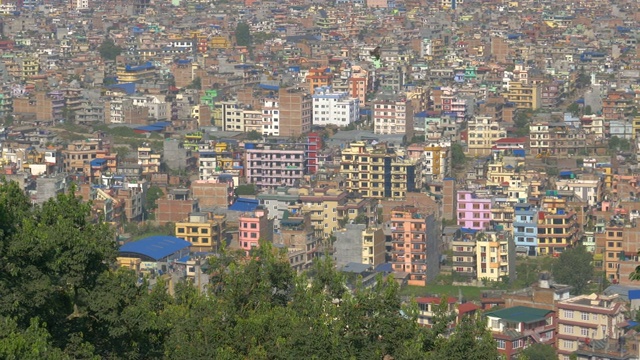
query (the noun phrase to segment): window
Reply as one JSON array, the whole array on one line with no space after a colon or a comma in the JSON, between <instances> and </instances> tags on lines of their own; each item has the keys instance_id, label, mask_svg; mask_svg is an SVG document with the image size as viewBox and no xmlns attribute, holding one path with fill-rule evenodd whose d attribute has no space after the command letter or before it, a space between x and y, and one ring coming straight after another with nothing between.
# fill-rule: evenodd
<instances>
[{"instance_id":1,"label":"window","mask_svg":"<svg viewBox=\"0 0 640 360\"><path fill-rule=\"evenodd\" d=\"M491 322L491 328L494 329L499 329L499 320L496 319L492 319Z\"/></svg>"},{"instance_id":2,"label":"window","mask_svg":"<svg viewBox=\"0 0 640 360\"><path fill-rule=\"evenodd\" d=\"M585 336L585 337L589 335L589 333L588 328L581 328L581 336Z\"/></svg>"},{"instance_id":3,"label":"window","mask_svg":"<svg viewBox=\"0 0 640 360\"><path fill-rule=\"evenodd\" d=\"M565 325L563 327L563 333L566 334L573 334L573 326Z\"/></svg>"},{"instance_id":4,"label":"window","mask_svg":"<svg viewBox=\"0 0 640 360\"><path fill-rule=\"evenodd\" d=\"M522 347L523 343L523 341L522 339L518 339L518 340L513 341L512 346L513 349L516 349Z\"/></svg>"},{"instance_id":5,"label":"window","mask_svg":"<svg viewBox=\"0 0 640 360\"><path fill-rule=\"evenodd\" d=\"M583 312L581 314L581 319L584 320L588 321L589 319L589 313Z\"/></svg>"},{"instance_id":6,"label":"window","mask_svg":"<svg viewBox=\"0 0 640 360\"><path fill-rule=\"evenodd\" d=\"M572 350L573 348L573 342L568 340L563 340L562 345L563 343L563 349L568 350Z\"/></svg>"},{"instance_id":7,"label":"window","mask_svg":"<svg viewBox=\"0 0 640 360\"><path fill-rule=\"evenodd\" d=\"M497 344L497 348L500 349L505 349L506 347L506 341L501 339L498 339L496 340Z\"/></svg>"},{"instance_id":8,"label":"window","mask_svg":"<svg viewBox=\"0 0 640 360\"><path fill-rule=\"evenodd\" d=\"M564 310L563 313L563 317L569 319L573 319L573 311L569 310Z\"/></svg>"}]
</instances>

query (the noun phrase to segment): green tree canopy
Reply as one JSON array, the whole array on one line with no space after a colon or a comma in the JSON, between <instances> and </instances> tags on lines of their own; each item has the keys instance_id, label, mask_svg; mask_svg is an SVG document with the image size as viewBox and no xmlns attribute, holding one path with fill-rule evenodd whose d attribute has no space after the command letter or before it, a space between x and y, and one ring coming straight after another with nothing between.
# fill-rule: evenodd
<instances>
[{"instance_id":1,"label":"green tree canopy","mask_svg":"<svg viewBox=\"0 0 640 360\"><path fill-rule=\"evenodd\" d=\"M546 344L536 343L528 347L521 352L519 359L526 360L554 360L558 358L558 356L554 347Z\"/></svg>"},{"instance_id":2,"label":"green tree canopy","mask_svg":"<svg viewBox=\"0 0 640 360\"><path fill-rule=\"evenodd\" d=\"M462 145L458 143L455 143L451 145L451 153L453 165L453 167L458 168L463 168L466 162L466 157Z\"/></svg>"},{"instance_id":3,"label":"green tree canopy","mask_svg":"<svg viewBox=\"0 0 640 360\"><path fill-rule=\"evenodd\" d=\"M117 56L119 56L122 52L122 48L116 45L113 40L109 38L105 38L101 44L98 49L101 57L106 60L115 60Z\"/></svg>"},{"instance_id":4,"label":"green tree canopy","mask_svg":"<svg viewBox=\"0 0 640 360\"><path fill-rule=\"evenodd\" d=\"M588 283L592 279L594 272L593 263L592 265L593 258L592 254L588 252L584 246L579 246L565 250L561 255L558 260L554 265L552 269L552 273L555 280L559 283L569 285L573 287L576 294L581 294L585 289Z\"/></svg>"},{"instance_id":5,"label":"green tree canopy","mask_svg":"<svg viewBox=\"0 0 640 360\"><path fill-rule=\"evenodd\" d=\"M241 22L237 24L235 31L236 42L238 46L251 46L253 41L249 25L245 22Z\"/></svg>"}]
</instances>

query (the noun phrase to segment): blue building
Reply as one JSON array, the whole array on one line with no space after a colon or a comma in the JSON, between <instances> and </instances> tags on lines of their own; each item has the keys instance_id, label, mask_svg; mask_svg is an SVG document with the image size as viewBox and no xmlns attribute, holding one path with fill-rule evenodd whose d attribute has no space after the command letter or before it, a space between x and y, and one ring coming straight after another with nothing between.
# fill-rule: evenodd
<instances>
[{"instance_id":1,"label":"blue building","mask_svg":"<svg viewBox=\"0 0 640 360\"><path fill-rule=\"evenodd\" d=\"M161 273L167 272L170 264L185 256L190 254L190 249L191 243L182 239L172 236L165 236L160 235L156 236L152 236L124 244L120 247L118 255L118 261L121 266L132 268L137 267L137 270L148 271L157 271ZM134 259L140 259L135 262Z\"/></svg>"},{"instance_id":2,"label":"blue building","mask_svg":"<svg viewBox=\"0 0 640 360\"><path fill-rule=\"evenodd\" d=\"M537 236L538 232L537 224L538 216L538 209L530 204L516 204L514 208L514 216L515 216L513 224L514 238L517 252L531 256L535 256L537 252L538 240Z\"/></svg>"}]
</instances>

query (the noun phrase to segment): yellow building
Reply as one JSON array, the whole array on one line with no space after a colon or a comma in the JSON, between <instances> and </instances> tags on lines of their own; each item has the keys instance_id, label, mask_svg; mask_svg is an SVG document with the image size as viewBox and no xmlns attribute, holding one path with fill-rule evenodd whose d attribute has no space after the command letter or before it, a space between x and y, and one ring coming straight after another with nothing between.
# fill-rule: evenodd
<instances>
[{"instance_id":1,"label":"yellow building","mask_svg":"<svg viewBox=\"0 0 640 360\"><path fill-rule=\"evenodd\" d=\"M357 192L365 198L384 199L382 198L405 199L409 192L419 192L422 185L421 178L421 168L419 160L405 159L404 153L396 150L390 151L386 143L369 145L364 142L352 142L349 147L342 150L341 159L341 172L347 176L346 187L352 192Z\"/></svg>"},{"instance_id":2,"label":"yellow building","mask_svg":"<svg viewBox=\"0 0 640 360\"><path fill-rule=\"evenodd\" d=\"M299 193L299 199L302 206L301 210L305 213L309 213L311 222L318 236L329 237L332 233L340 228L340 222L347 219L339 218L338 208L346 204L348 195L347 191L326 188L311 190L302 188Z\"/></svg>"},{"instance_id":3,"label":"yellow building","mask_svg":"<svg viewBox=\"0 0 640 360\"><path fill-rule=\"evenodd\" d=\"M527 84L517 81L511 81L509 84L509 90L506 97L508 101L514 103L518 109L527 109L536 110L540 108L541 104L541 89L539 85Z\"/></svg>"},{"instance_id":4,"label":"yellow building","mask_svg":"<svg viewBox=\"0 0 640 360\"><path fill-rule=\"evenodd\" d=\"M216 36L218 37L212 37L210 41L210 47L213 49L227 49L231 47L231 43L227 38L220 36Z\"/></svg>"},{"instance_id":5,"label":"yellow building","mask_svg":"<svg viewBox=\"0 0 640 360\"><path fill-rule=\"evenodd\" d=\"M633 132L632 134L634 139L639 137L640 133L640 116L637 116L633 118L632 125Z\"/></svg>"},{"instance_id":6,"label":"yellow building","mask_svg":"<svg viewBox=\"0 0 640 360\"><path fill-rule=\"evenodd\" d=\"M161 158L161 154L157 154L153 152L151 148L147 147L140 147L137 149L138 153L138 164L142 166L142 174L152 174L160 172Z\"/></svg>"},{"instance_id":7,"label":"yellow building","mask_svg":"<svg viewBox=\"0 0 640 360\"><path fill-rule=\"evenodd\" d=\"M39 72L39 62L35 59L31 58L27 58L22 60L22 77L26 79L27 78L37 75Z\"/></svg>"},{"instance_id":8,"label":"yellow building","mask_svg":"<svg viewBox=\"0 0 640 360\"><path fill-rule=\"evenodd\" d=\"M119 83L126 83L130 82L139 83L143 82L145 80L150 80L154 78L156 73L154 65L150 62L145 63L145 64L137 66L125 65L121 65L117 66L116 71L117 78Z\"/></svg>"},{"instance_id":9,"label":"yellow building","mask_svg":"<svg viewBox=\"0 0 640 360\"><path fill-rule=\"evenodd\" d=\"M608 296L592 294L577 296L557 303L557 315L558 319L557 334L558 341L557 348L559 359L566 360L577 350L580 343L587 339L594 341L606 339L619 339L623 333L621 326L625 321L626 306L617 294Z\"/></svg>"},{"instance_id":10,"label":"yellow building","mask_svg":"<svg viewBox=\"0 0 640 360\"><path fill-rule=\"evenodd\" d=\"M476 116L468 120L468 138L467 151L470 156L486 156L490 154L495 141L507 137L507 132L500 126L502 125L490 117Z\"/></svg>"},{"instance_id":11,"label":"yellow building","mask_svg":"<svg viewBox=\"0 0 640 360\"><path fill-rule=\"evenodd\" d=\"M190 250L196 252L213 252L218 250L222 240L223 234L226 228L226 217L223 215L217 215L211 216L210 213L193 213L183 222L179 222L175 224L175 232L176 236L192 243Z\"/></svg>"},{"instance_id":12,"label":"yellow building","mask_svg":"<svg viewBox=\"0 0 640 360\"><path fill-rule=\"evenodd\" d=\"M351 262L366 264L370 264L376 266L385 262L385 237L382 228L371 228L363 224L347 224L345 227L335 232L336 240L334 244L335 249L334 258L336 262L336 266L340 268Z\"/></svg>"},{"instance_id":13,"label":"yellow building","mask_svg":"<svg viewBox=\"0 0 640 360\"><path fill-rule=\"evenodd\" d=\"M511 233L507 232L494 233L494 232L480 232L476 234L476 258L477 280L500 281L506 278L512 279L515 272L515 245Z\"/></svg>"}]
</instances>

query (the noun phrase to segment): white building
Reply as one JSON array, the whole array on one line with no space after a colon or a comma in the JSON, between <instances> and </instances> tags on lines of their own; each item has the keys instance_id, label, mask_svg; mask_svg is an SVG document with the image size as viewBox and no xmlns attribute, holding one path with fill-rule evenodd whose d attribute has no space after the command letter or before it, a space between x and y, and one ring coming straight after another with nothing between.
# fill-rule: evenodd
<instances>
[{"instance_id":1,"label":"white building","mask_svg":"<svg viewBox=\"0 0 640 360\"><path fill-rule=\"evenodd\" d=\"M263 103L262 118L262 132L264 136L280 136L279 125L279 105L277 99L270 98L266 98Z\"/></svg>"},{"instance_id":2,"label":"white building","mask_svg":"<svg viewBox=\"0 0 640 360\"><path fill-rule=\"evenodd\" d=\"M331 87L317 87L312 97L313 105L313 125L327 125L346 126L357 121L359 116L359 99L350 97L348 92L336 92L332 91Z\"/></svg>"},{"instance_id":3,"label":"white building","mask_svg":"<svg viewBox=\"0 0 640 360\"><path fill-rule=\"evenodd\" d=\"M168 120L169 112L169 104L155 96L146 95L144 96L132 96L131 99L134 106L138 106L147 107L149 116L159 121L163 121Z\"/></svg>"},{"instance_id":4,"label":"white building","mask_svg":"<svg viewBox=\"0 0 640 360\"><path fill-rule=\"evenodd\" d=\"M407 100L405 96L392 96L381 96L381 98L374 101L374 111L373 115L374 129L374 134L399 134L406 135L409 140L413 136L414 131L413 126L413 108L410 100Z\"/></svg>"}]
</instances>

